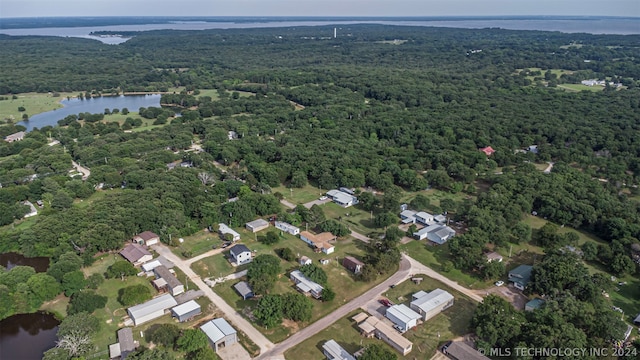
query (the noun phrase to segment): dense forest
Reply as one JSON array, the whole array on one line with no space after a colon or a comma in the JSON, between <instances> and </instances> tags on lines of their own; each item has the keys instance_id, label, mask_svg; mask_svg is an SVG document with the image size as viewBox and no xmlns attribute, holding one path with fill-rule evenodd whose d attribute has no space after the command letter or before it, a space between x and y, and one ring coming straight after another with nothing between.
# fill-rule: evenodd
<instances>
[{"instance_id":1,"label":"dense forest","mask_svg":"<svg viewBox=\"0 0 640 360\"><path fill-rule=\"evenodd\" d=\"M29 256L43 255L55 258L78 249L86 265L95 253L119 248L124 240L143 230L155 231L167 242L170 235L187 235L221 221L236 227L259 216L277 213L293 222L301 215L284 213L272 188L312 185L325 189L341 186L377 190L386 196L364 196L359 206L374 213L380 229L396 220L399 193L433 188L468 195L467 200L444 205L467 229L449 243L455 267L473 272L482 267L486 245L502 247L532 239L531 229L520 221L533 211L540 217L596 235L604 241L589 256L615 275L635 274L640 224L640 130L640 36L614 36L492 29L474 30L351 25L336 40L329 37L333 28L317 27L199 31L154 31L141 33L121 45L111 46L84 39L0 36L0 95L29 92L164 91L177 86L184 90L163 95L162 104L175 110L141 109L138 116L162 119L152 131L129 132L136 119L124 123L62 118L61 127L33 130L22 141L0 144L0 225L8 225L28 212L19 202L43 200L46 208L29 229L4 229L0 251L17 250ZM536 291L558 296L548 309L574 307L573 302L594 302L598 281L591 282L589 290L551 281ZM551 255L576 241L550 227L536 234L535 241ZM603 329L586 320L584 326L575 329L580 346L587 346L584 337L602 336L588 346L605 342L618 327ZM572 91L562 85L589 79L608 80L602 91ZM91 168L91 175L86 182L66 176L72 159ZM475 322L486 345L503 344L481 331L486 321L479 314ZM527 322L551 324L560 320L547 313ZM193 167L168 170L167 163L187 160ZM21 129L8 122L0 131L3 137ZM63 146L45 146L52 131ZM551 173L544 173L533 164L554 163ZM217 89L217 96L199 96L203 89ZM514 338L501 340L514 346L527 339ZM490 156L478 150L488 145L497 151ZM88 207L80 201L97 196L101 196ZM198 143L203 151L184 152ZM524 150L537 144L537 152ZM239 138L229 140L229 130Z\"/></svg>"}]
</instances>

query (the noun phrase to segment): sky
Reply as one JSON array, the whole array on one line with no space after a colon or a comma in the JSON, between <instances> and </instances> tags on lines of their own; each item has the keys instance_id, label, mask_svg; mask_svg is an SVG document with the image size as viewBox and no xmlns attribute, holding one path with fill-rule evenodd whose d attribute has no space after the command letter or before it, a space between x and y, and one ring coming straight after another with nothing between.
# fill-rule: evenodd
<instances>
[{"instance_id":1,"label":"sky","mask_svg":"<svg viewBox=\"0 0 640 360\"><path fill-rule=\"evenodd\" d=\"M640 17L640 0L324 0L320 1L316 0L0 0L0 17L100 16L480 16L503 15L562 15L585 16L625 16Z\"/></svg>"}]
</instances>

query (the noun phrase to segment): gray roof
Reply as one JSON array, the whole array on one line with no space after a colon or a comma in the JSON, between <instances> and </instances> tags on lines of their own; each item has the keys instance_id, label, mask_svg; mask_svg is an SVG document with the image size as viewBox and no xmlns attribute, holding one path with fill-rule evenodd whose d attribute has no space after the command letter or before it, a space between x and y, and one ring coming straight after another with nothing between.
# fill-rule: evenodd
<instances>
[{"instance_id":1,"label":"gray roof","mask_svg":"<svg viewBox=\"0 0 640 360\"><path fill-rule=\"evenodd\" d=\"M489 358L483 355L475 349L465 343L461 341L455 341L446 348L446 353L455 359L460 360L490 360Z\"/></svg>"},{"instance_id":2,"label":"gray roof","mask_svg":"<svg viewBox=\"0 0 640 360\"><path fill-rule=\"evenodd\" d=\"M251 228L255 228L267 226L270 224L265 220L263 219L256 219L256 220L246 223L246 226L253 227Z\"/></svg>"},{"instance_id":3,"label":"gray roof","mask_svg":"<svg viewBox=\"0 0 640 360\"><path fill-rule=\"evenodd\" d=\"M230 249L230 251L236 258L236 256L245 252L251 252L245 245L241 244L237 244Z\"/></svg>"},{"instance_id":4,"label":"gray roof","mask_svg":"<svg viewBox=\"0 0 640 360\"><path fill-rule=\"evenodd\" d=\"M128 327L118 330L117 335L118 340L120 347L120 352L127 352L132 351L136 348L133 337L131 328Z\"/></svg>"},{"instance_id":5,"label":"gray roof","mask_svg":"<svg viewBox=\"0 0 640 360\"><path fill-rule=\"evenodd\" d=\"M355 360L355 357L350 354L335 341L332 339L323 344L323 348L324 352L330 355L329 359L338 360Z\"/></svg>"},{"instance_id":6,"label":"gray roof","mask_svg":"<svg viewBox=\"0 0 640 360\"><path fill-rule=\"evenodd\" d=\"M172 289L181 285L183 284L164 266L162 264L161 266L155 267L153 270L156 275L157 276L165 280L169 286Z\"/></svg>"},{"instance_id":7,"label":"gray roof","mask_svg":"<svg viewBox=\"0 0 640 360\"><path fill-rule=\"evenodd\" d=\"M338 190L331 190L326 193L326 194L332 198L334 200L338 202L346 204L352 202L356 203L354 202L358 199L352 195Z\"/></svg>"},{"instance_id":8,"label":"gray roof","mask_svg":"<svg viewBox=\"0 0 640 360\"><path fill-rule=\"evenodd\" d=\"M222 318L218 318L210 321L201 326L200 328L209 338L214 343L222 339L226 336L236 333L236 332L226 320Z\"/></svg>"},{"instance_id":9,"label":"gray roof","mask_svg":"<svg viewBox=\"0 0 640 360\"><path fill-rule=\"evenodd\" d=\"M194 300L190 300L190 301L172 308L172 310L177 316L181 316L195 310L200 310L201 308L199 304Z\"/></svg>"},{"instance_id":10,"label":"gray roof","mask_svg":"<svg viewBox=\"0 0 640 360\"><path fill-rule=\"evenodd\" d=\"M410 321L420 319L421 315L412 310L404 304L397 304L399 305L394 305L386 309L387 314L391 314L398 319L406 323Z\"/></svg>"},{"instance_id":11,"label":"gray roof","mask_svg":"<svg viewBox=\"0 0 640 360\"><path fill-rule=\"evenodd\" d=\"M240 234L232 229L227 225L223 223L220 223L219 226L219 232L222 234L231 234L235 237L240 237Z\"/></svg>"},{"instance_id":12,"label":"gray roof","mask_svg":"<svg viewBox=\"0 0 640 360\"><path fill-rule=\"evenodd\" d=\"M168 309L177 305L177 303L173 297L169 293L164 295L160 296L146 302L129 308L128 311L132 317L136 318L140 318L152 313L158 310L164 310Z\"/></svg>"},{"instance_id":13,"label":"gray roof","mask_svg":"<svg viewBox=\"0 0 640 360\"><path fill-rule=\"evenodd\" d=\"M291 271L291 276L295 278L297 283L296 286L301 290L305 292L310 292L321 293L324 288L320 285L314 282L305 276L302 272L298 270Z\"/></svg>"},{"instance_id":14,"label":"gray roof","mask_svg":"<svg viewBox=\"0 0 640 360\"><path fill-rule=\"evenodd\" d=\"M249 295L254 293L253 292L250 286L245 280L234 285L234 287L243 298L245 298Z\"/></svg>"},{"instance_id":15,"label":"gray roof","mask_svg":"<svg viewBox=\"0 0 640 360\"><path fill-rule=\"evenodd\" d=\"M419 308L424 312L428 312L436 308L442 304L447 303L454 300L454 296L446 291L440 289L436 289L431 292L426 294L419 292L412 296L416 299L410 304Z\"/></svg>"}]
</instances>

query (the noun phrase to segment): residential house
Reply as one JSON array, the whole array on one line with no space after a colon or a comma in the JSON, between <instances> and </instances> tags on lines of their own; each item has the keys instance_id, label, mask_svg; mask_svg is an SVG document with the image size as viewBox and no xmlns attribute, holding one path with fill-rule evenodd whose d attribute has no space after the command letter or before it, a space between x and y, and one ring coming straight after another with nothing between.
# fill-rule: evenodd
<instances>
[{"instance_id":1,"label":"residential house","mask_svg":"<svg viewBox=\"0 0 640 360\"><path fill-rule=\"evenodd\" d=\"M538 145L531 145L527 147L527 151L534 154L538 154L539 150L538 149Z\"/></svg>"},{"instance_id":2,"label":"residential house","mask_svg":"<svg viewBox=\"0 0 640 360\"><path fill-rule=\"evenodd\" d=\"M369 316L365 320L358 324L358 326L364 336L370 337L374 336L386 342L395 349L405 356L412 351L412 342L402 336L394 329L389 326L383 321L373 316Z\"/></svg>"},{"instance_id":3,"label":"residential house","mask_svg":"<svg viewBox=\"0 0 640 360\"><path fill-rule=\"evenodd\" d=\"M34 204L27 200L23 202L22 203L22 204L29 207L29 212L27 213L22 217L27 218L34 216L38 214L38 212Z\"/></svg>"},{"instance_id":4,"label":"residential house","mask_svg":"<svg viewBox=\"0 0 640 360\"><path fill-rule=\"evenodd\" d=\"M488 147L480 148L479 150L484 153L488 156L490 156L495 153L496 149L495 151L491 146L486 146Z\"/></svg>"},{"instance_id":5,"label":"residential house","mask_svg":"<svg viewBox=\"0 0 640 360\"><path fill-rule=\"evenodd\" d=\"M258 219L253 221L252 221L245 224L246 229L254 233L258 232L269 227L269 222L263 219Z\"/></svg>"},{"instance_id":6,"label":"residential house","mask_svg":"<svg viewBox=\"0 0 640 360\"><path fill-rule=\"evenodd\" d=\"M234 285L234 288L243 299L244 300L254 297L254 294L249 284L245 281L242 281Z\"/></svg>"},{"instance_id":7,"label":"residential house","mask_svg":"<svg viewBox=\"0 0 640 360\"><path fill-rule=\"evenodd\" d=\"M417 212L415 215L416 221L424 225L430 225L434 224L434 217L432 214L422 211L421 212Z\"/></svg>"},{"instance_id":8,"label":"residential house","mask_svg":"<svg viewBox=\"0 0 640 360\"><path fill-rule=\"evenodd\" d=\"M216 352L220 349L231 345L238 342L236 330L223 318L216 318L204 324L200 328L207 336L211 344Z\"/></svg>"},{"instance_id":9,"label":"residential house","mask_svg":"<svg viewBox=\"0 0 640 360\"><path fill-rule=\"evenodd\" d=\"M141 245L135 243L127 245L121 252L120 250L120 255L130 262L135 266L145 263L152 260L153 256L150 252Z\"/></svg>"},{"instance_id":10,"label":"residential house","mask_svg":"<svg viewBox=\"0 0 640 360\"><path fill-rule=\"evenodd\" d=\"M424 291L419 291L412 296L412 300L410 304L411 308L420 314L423 321L426 321L443 311L454 305L454 296L448 292L441 289L436 289L428 293Z\"/></svg>"},{"instance_id":11,"label":"residential house","mask_svg":"<svg viewBox=\"0 0 640 360\"><path fill-rule=\"evenodd\" d=\"M152 245L159 243L160 239L158 235L150 231L145 231L133 237L133 241L141 245L151 246Z\"/></svg>"},{"instance_id":12,"label":"residential house","mask_svg":"<svg viewBox=\"0 0 640 360\"><path fill-rule=\"evenodd\" d=\"M539 298L535 298L525 304L525 311L533 311L538 309L544 304L545 300Z\"/></svg>"},{"instance_id":13,"label":"residential house","mask_svg":"<svg viewBox=\"0 0 640 360\"><path fill-rule=\"evenodd\" d=\"M529 265L521 265L516 268L510 271L508 275L509 281L513 282L514 286L515 287L520 290L524 290L530 281L533 267Z\"/></svg>"},{"instance_id":14,"label":"residential house","mask_svg":"<svg viewBox=\"0 0 640 360\"><path fill-rule=\"evenodd\" d=\"M410 210L406 209L401 211L400 215L402 224L415 224L416 222L416 218L415 216L417 212Z\"/></svg>"},{"instance_id":15,"label":"residential house","mask_svg":"<svg viewBox=\"0 0 640 360\"><path fill-rule=\"evenodd\" d=\"M443 348L443 352L451 358L455 360L491 360L480 352L462 341L454 341L449 345L445 348Z\"/></svg>"},{"instance_id":16,"label":"residential house","mask_svg":"<svg viewBox=\"0 0 640 360\"><path fill-rule=\"evenodd\" d=\"M633 323L636 325L640 325L640 314L634 319Z\"/></svg>"},{"instance_id":17,"label":"residential house","mask_svg":"<svg viewBox=\"0 0 640 360\"><path fill-rule=\"evenodd\" d=\"M345 208L349 207L358 203L358 199L352 194L339 190L330 190L325 194L333 200L333 202Z\"/></svg>"},{"instance_id":18,"label":"residential house","mask_svg":"<svg viewBox=\"0 0 640 360\"><path fill-rule=\"evenodd\" d=\"M349 353L336 342L335 340L331 339L323 344L323 352L328 360L355 360L355 357Z\"/></svg>"},{"instance_id":19,"label":"residential house","mask_svg":"<svg viewBox=\"0 0 640 360\"><path fill-rule=\"evenodd\" d=\"M170 272L165 266L161 265L154 268L153 271L157 279L162 279L166 285L167 290L174 296L184 293L185 289L183 284L177 279L175 275Z\"/></svg>"},{"instance_id":20,"label":"residential house","mask_svg":"<svg viewBox=\"0 0 640 360\"><path fill-rule=\"evenodd\" d=\"M303 266L312 264L312 260L308 257L306 256L301 256L299 260L299 264Z\"/></svg>"},{"instance_id":21,"label":"residential house","mask_svg":"<svg viewBox=\"0 0 640 360\"><path fill-rule=\"evenodd\" d=\"M401 332L404 332L416 326L417 326L417 321L421 319L421 315L417 313L410 308L403 304L397 304L399 305L394 305L386 309L385 317L392 321Z\"/></svg>"},{"instance_id":22,"label":"residential house","mask_svg":"<svg viewBox=\"0 0 640 360\"><path fill-rule=\"evenodd\" d=\"M275 224L274 222L276 228L292 235L297 235L300 233L300 229L288 223L279 221L275 221Z\"/></svg>"},{"instance_id":23,"label":"residential house","mask_svg":"<svg viewBox=\"0 0 640 360\"><path fill-rule=\"evenodd\" d=\"M141 304L128 308L127 311L135 326L137 326L141 324L155 319L164 315L166 310L178 305L175 299L169 294L165 294Z\"/></svg>"},{"instance_id":24,"label":"residential house","mask_svg":"<svg viewBox=\"0 0 640 360\"><path fill-rule=\"evenodd\" d=\"M172 315L174 317L180 322L188 321L197 315L201 314L201 308L199 304L194 300L189 300L191 301L186 302L171 309Z\"/></svg>"},{"instance_id":25,"label":"residential house","mask_svg":"<svg viewBox=\"0 0 640 360\"><path fill-rule=\"evenodd\" d=\"M343 260L343 266L350 270L351 271L356 274L359 274L362 270L362 269L365 264L359 260L351 256L346 256Z\"/></svg>"},{"instance_id":26,"label":"residential house","mask_svg":"<svg viewBox=\"0 0 640 360\"><path fill-rule=\"evenodd\" d=\"M427 239L432 242L436 244L441 245L445 243L451 237L455 236L455 230L445 225L434 224L423 228L418 231L413 233L414 237L415 237L419 240Z\"/></svg>"},{"instance_id":27,"label":"residential house","mask_svg":"<svg viewBox=\"0 0 640 360\"><path fill-rule=\"evenodd\" d=\"M117 330L117 338L118 342L114 344L109 345L109 359L125 359L129 353L135 350L139 346L138 342L134 341L131 328L128 327Z\"/></svg>"},{"instance_id":28,"label":"residential house","mask_svg":"<svg viewBox=\"0 0 640 360\"><path fill-rule=\"evenodd\" d=\"M221 237L226 240L226 236L225 235L229 234L232 241L239 241L240 239L240 234L232 229L224 223L220 223L218 231Z\"/></svg>"},{"instance_id":29,"label":"residential house","mask_svg":"<svg viewBox=\"0 0 640 360\"><path fill-rule=\"evenodd\" d=\"M314 282L305 276L301 271L297 270L293 270L290 274L290 278L296 285L297 290L301 292L306 295L309 295L317 299L321 298L323 289L325 289L322 286Z\"/></svg>"},{"instance_id":30,"label":"residential house","mask_svg":"<svg viewBox=\"0 0 640 360\"><path fill-rule=\"evenodd\" d=\"M307 243L312 247L319 250L326 254L332 254L335 250L334 246L329 243L335 241L337 237L329 232L325 232L315 235L307 231L302 231L300 234L300 239Z\"/></svg>"},{"instance_id":31,"label":"residential house","mask_svg":"<svg viewBox=\"0 0 640 360\"><path fill-rule=\"evenodd\" d=\"M490 253L486 253L485 256L487 260L489 263L494 261L498 262L502 262L503 260L503 256L496 252L488 252Z\"/></svg>"},{"instance_id":32,"label":"residential house","mask_svg":"<svg viewBox=\"0 0 640 360\"><path fill-rule=\"evenodd\" d=\"M243 244L239 244L234 246L230 249L230 253L232 261L239 265L250 263L252 260L252 254L250 250Z\"/></svg>"},{"instance_id":33,"label":"residential house","mask_svg":"<svg viewBox=\"0 0 640 360\"><path fill-rule=\"evenodd\" d=\"M445 215L441 214L434 216L434 219L436 223L442 224L446 224L447 222L447 217Z\"/></svg>"},{"instance_id":34,"label":"residential house","mask_svg":"<svg viewBox=\"0 0 640 360\"><path fill-rule=\"evenodd\" d=\"M8 135L4 138L5 141L10 143L15 141L19 141L23 139L26 134L23 130L19 132Z\"/></svg>"},{"instance_id":35,"label":"residential house","mask_svg":"<svg viewBox=\"0 0 640 360\"><path fill-rule=\"evenodd\" d=\"M330 261L330 259L321 259L318 261L322 264L320 265L327 265Z\"/></svg>"}]
</instances>

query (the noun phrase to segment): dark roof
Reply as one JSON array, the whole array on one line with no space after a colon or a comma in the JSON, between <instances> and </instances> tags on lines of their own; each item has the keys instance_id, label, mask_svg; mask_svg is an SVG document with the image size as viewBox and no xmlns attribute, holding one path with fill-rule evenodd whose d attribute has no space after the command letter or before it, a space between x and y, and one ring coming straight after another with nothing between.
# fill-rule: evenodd
<instances>
[{"instance_id":1,"label":"dark roof","mask_svg":"<svg viewBox=\"0 0 640 360\"><path fill-rule=\"evenodd\" d=\"M230 252L235 255L238 255L244 252L251 252L245 245L241 244L237 244L230 249Z\"/></svg>"},{"instance_id":2,"label":"dark roof","mask_svg":"<svg viewBox=\"0 0 640 360\"><path fill-rule=\"evenodd\" d=\"M245 280L234 285L234 287L239 294L244 298L246 298L250 295L253 295L253 292L250 286Z\"/></svg>"},{"instance_id":3,"label":"dark roof","mask_svg":"<svg viewBox=\"0 0 640 360\"><path fill-rule=\"evenodd\" d=\"M455 359L460 360L490 360L489 358L483 355L475 349L465 343L460 341L456 341L451 343L447 348L446 353Z\"/></svg>"},{"instance_id":4,"label":"dark roof","mask_svg":"<svg viewBox=\"0 0 640 360\"><path fill-rule=\"evenodd\" d=\"M155 267L153 270L156 275L157 276L165 280L170 288L172 289L178 286L182 285L182 284L165 266L161 265L162 266Z\"/></svg>"},{"instance_id":5,"label":"dark roof","mask_svg":"<svg viewBox=\"0 0 640 360\"><path fill-rule=\"evenodd\" d=\"M525 304L525 309L529 308L534 309L538 309L543 305L545 301L543 299L537 298L535 298Z\"/></svg>"},{"instance_id":6,"label":"dark roof","mask_svg":"<svg viewBox=\"0 0 640 360\"><path fill-rule=\"evenodd\" d=\"M359 260L355 258L350 256L346 256L343 260L343 265L347 267L349 267L349 265L353 265L353 266L357 265L364 266L365 264Z\"/></svg>"},{"instance_id":7,"label":"dark roof","mask_svg":"<svg viewBox=\"0 0 640 360\"><path fill-rule=\"evenodd\" d=\"M117 331L118 341L120 345L120 349L122 353L127 352L133 351L136 347L134 341L131 328L127 327L128 328L123 328Z\"/></svg>"},{"instance_id":8,"label":"dark roof","mask_svg":"<svg viewBox=\"0 0 640 360\"><path fill-rule=\"evenodd\" d=\"M151 255L151 253L142 246L138 244L133 243L126 246L120 253L124 258L133 263L137 262L139 260L146 255Z\"/></svg>"},{"instance_id":9,"label":"dark roof","mask_svg":"<svg viewBox=\"0 0 640 360\"><path fill-rule=\"evenodd\" d=\"M150 231L145 231L135 236L140 238L146 242L147 241L154 238L158 238L160 237L156 234Z\"/></svg>"}]
</instances>

